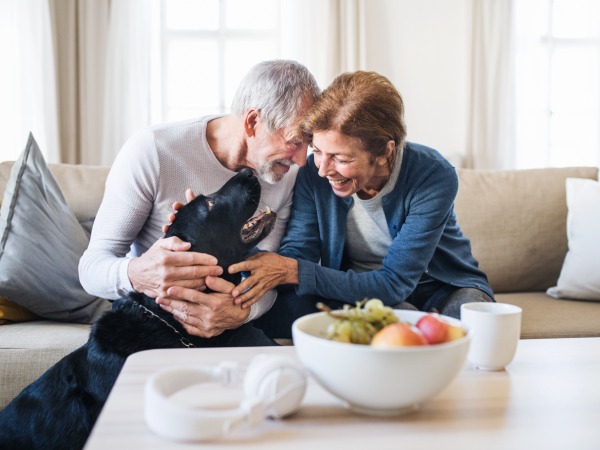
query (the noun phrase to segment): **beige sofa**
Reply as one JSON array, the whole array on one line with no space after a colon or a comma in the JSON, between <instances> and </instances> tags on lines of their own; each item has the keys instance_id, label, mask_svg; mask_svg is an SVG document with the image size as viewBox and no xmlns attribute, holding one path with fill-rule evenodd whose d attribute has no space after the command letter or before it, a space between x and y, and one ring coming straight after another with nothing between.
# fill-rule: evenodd
<instances>
[{"instance_id":1,"label":"beige sofa","mask_svg":"<svg viewBox=\"0 0 600 450\"><path fill-rule=\"evenodd\" d=\"M593 302L553 299L545 294L545 290L556 283L567 250L565 181L567 177L598 179L598 168L567 168L520 171L481 171L459 170L460 187L456 205L456 212L463 231L471 239L474 253L482 268L488 275L498 301L516 304L523 308L522 338L531 338L600 336L600 303ZM0 408L4 407L20 390L35 379L53 363L85 342L89 332L89 325L37 320L0 325ZM101 200L108 168L70 165L50 165L51 169L71 208L77 217L88 217L97 210ZM0 163L0 193L8 181L12 163Z\"/></svg>"}]
</instances>

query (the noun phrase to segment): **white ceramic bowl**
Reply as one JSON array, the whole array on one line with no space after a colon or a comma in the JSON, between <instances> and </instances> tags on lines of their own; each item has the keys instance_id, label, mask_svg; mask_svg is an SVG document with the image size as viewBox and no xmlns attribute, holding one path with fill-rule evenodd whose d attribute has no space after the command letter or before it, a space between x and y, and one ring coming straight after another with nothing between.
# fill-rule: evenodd
<instances>
[{"instance_id":1,"label":"white ceramic bowl","mask_svg":"<svg viewBox=\"0 0 600 450\"><path fill-rule=\"evenodd\" d=\"M447 343L414 347L378 348L367 345L349 344L326 339L327 326L334 320L324 312L307 315L295 321L292 328L294 345L300 360L311 374L325 389L346 402L354 411L374 415L394 415L413 410L420 404L432 398L447 386L464 366L471 338L471 334L465 325L457 319L446 317L451 322L467 329L467 336ZM401 321L416 323L424 312L397 310L395 312Z\"/></svg>"}]
</instances>

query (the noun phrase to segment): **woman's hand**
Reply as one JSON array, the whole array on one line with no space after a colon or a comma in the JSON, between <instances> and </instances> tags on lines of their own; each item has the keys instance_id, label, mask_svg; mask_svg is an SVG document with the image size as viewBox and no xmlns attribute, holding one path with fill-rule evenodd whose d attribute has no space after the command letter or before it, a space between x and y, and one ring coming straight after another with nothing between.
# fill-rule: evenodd
<instances>
[{"instance_id":1,"label":"woman's hand","mask_svg":"<svg viewBox=\"0 0 600 450\"><path fill-rule=\"evenodd\" d=\"M239 285L235 287L231 293L236 305L241 305L242 308L248 308L259 300L268 290L272 289L281 284L298 284L298 264L297 260L269 252L260 252L251 256L245 261L231 265L228 269L228 273L249 272L252 274L242 281Z\"/></svg>"}]
</instances>

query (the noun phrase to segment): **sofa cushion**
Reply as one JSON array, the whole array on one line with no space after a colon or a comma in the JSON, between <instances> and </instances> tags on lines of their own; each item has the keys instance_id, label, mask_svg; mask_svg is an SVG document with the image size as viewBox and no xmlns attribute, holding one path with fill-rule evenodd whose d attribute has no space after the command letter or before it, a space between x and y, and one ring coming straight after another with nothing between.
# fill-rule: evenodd
<instances>
[{"instance_id":1,"label":"sofa cushion","mask_svg":"<svg viewBox=\"0 0 600 450\"><path fill-rule=\"evenodd\" d=\"M551 298L543 292L521 292L506 294L497 294L495 299L499 302L513 304L522 308L523 312L522 318L521 337L525 339L534 338L566 338L589 337L600 337L600 304L594 302L573 300L568 301Z\"/></svg>"},{"instance_id":2,"label":"sofa cushion","mask_svg":"<svg viewBox=\"0 0 600 450\"><path fill-rule=\"evenodd\" d=\"M78 262L89 241L89 237L69 208L56 182L47 167L35 140L31 134L25 150L12 169L10 178L5 190L0 213L0 229L2 233L0 244L0 295L42 317L66 321L88 323L96 319L104 311L110 309L110 302L87 294L79 283Z\"/></svg>"},{"instance_id":3,"label":"sofa cushion","mask_svg":"<svg viewBox=\"0 0 600 450\"><path fill-rule=\"evenodd\" d=\"M567 226L568 251L563 264L557 285L548 289L547 294L557 298L567 298L587 300L600 300L600 183L592 180L568 178L566 182L567 202L568 213Z\"/></svg>"},{"instance_id":4,"label":"sofa cushion","mask_svg":"<svg viewBox=\"0 0 600 450\"><path fill-rule=\"evenodd\" d=\"M566 225L567 209L566 205L565 184L566 177L598 179L598 168L554 168L507 171L489 171L458 169L459 189L455 205L458 221L464 233L471 241L473 254L480 264L480 268L488 274L490 283L495 292L543 291L556 284L567 250Z\"/></svg>"},{"instance_id":5,"label":"sofa cushion","mask_svg":"<svg viewBox=\"0 0 600 450\"><path fill-rule=\"evenodd\" d=\"M34 381L52 365L65 356L85 343L89 337L90 326L84 324L64 323L41 320L36 321L0 326L0 368L0 410L4 408L21 390Z\"/></svg>"}]
</instances>

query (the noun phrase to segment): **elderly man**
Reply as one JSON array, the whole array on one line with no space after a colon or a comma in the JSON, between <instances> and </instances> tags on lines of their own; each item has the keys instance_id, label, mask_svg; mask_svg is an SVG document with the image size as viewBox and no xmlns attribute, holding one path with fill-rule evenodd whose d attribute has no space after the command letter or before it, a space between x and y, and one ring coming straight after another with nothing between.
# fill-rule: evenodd
<instances>
[{"instance_id":1,"label":"elderly man","mask_svg":"<svg viewBox=\"0 0 600 450\"><path fill-rule=\"evenodd\" d=\"M252 169L260 179L262 192L259 208L270 207L278 213L277 226L259 246L261 250L276 251L285 230L289 214L297 168L306 162L307 143L303 141L297 125L321 92L314 78L305 67L294 61L275 60L261 63L253 67L242 81L235 95L230 114L209 116L151 127L138 132L127 141L117 156L107 180L104 198L96 217L89 246L79 264L81 284L90 294L109 299L118 299L134 291L141 292L153 298L176 318L190 334L211 339L210 345L268 345L273 342L248 323L266 312L275 301L276 291L270 291L250 309L244 309L234 304L230 295L233 285L217 277L223 272L213 255L188 252L189 244L175 238L162 239L162 227L173 202L187 187L196 193L213 193L245 166ZM213 292L204 292L207 287Z\"/></svg>"}]
</instances>

